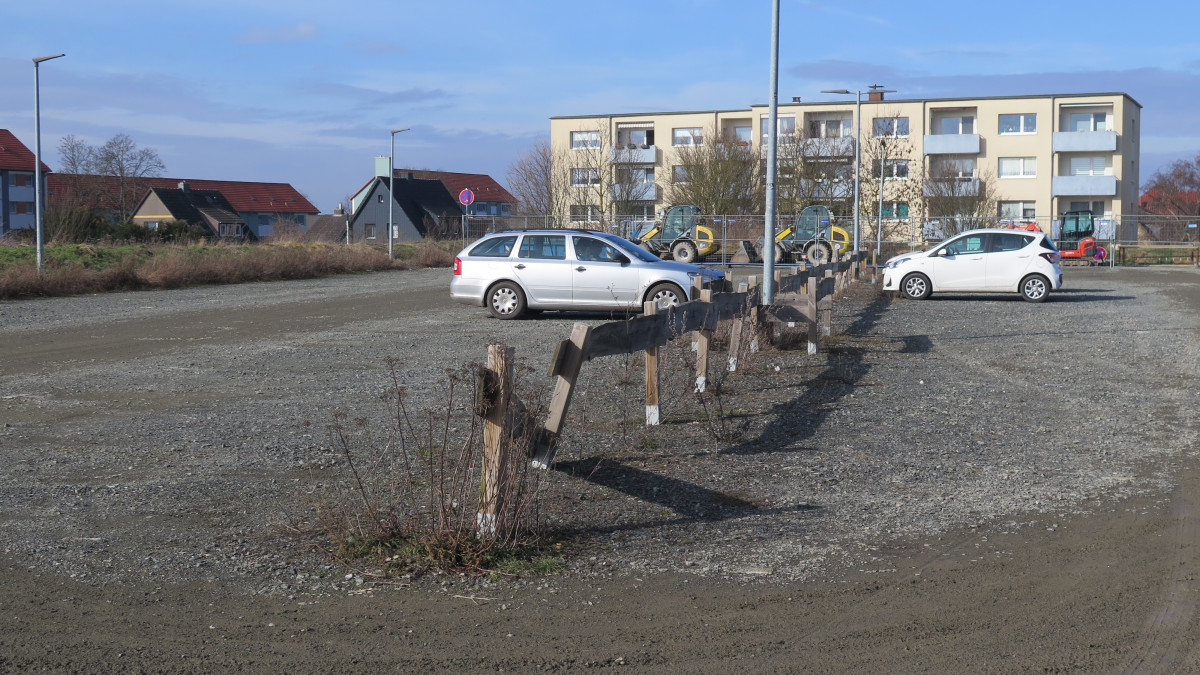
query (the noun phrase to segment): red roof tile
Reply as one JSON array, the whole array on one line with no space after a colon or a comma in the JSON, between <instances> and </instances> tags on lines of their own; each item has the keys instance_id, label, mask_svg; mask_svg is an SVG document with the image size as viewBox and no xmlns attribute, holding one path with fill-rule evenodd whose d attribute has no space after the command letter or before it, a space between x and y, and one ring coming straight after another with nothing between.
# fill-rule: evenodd
<instances>
[{"instance_id":1,"label":"red roof tile","mask_svg":"<svg viewBox=\"0 0 1200 675\"><path fill-rule=\"evenodd\" d=\"M35 154L22 143L9 131L5 129L0 129L0 170L35 171ZM49 167L43 161L42 166L43 172L50 173Z\"/></svg>"},{"instance_id":2,"label":"red roof tile","mask_svg":"<svg viewBox=\"0 0 1200 675\"><path fill-rule=\"evenodd\" d=\"M456 200L462 189L471 189L477 202L502 202L515 203L516 199L496 181L486 174L464 173L407 169L395 169L396 174L412 173L414 178L423 179L433 179L441 181Z\"/></svg>"},{"instance_id":3,"label":"red roof tile","mask_svg":"<svg viewBox=\"0 0 1200 675\"><path fill-rule=\"evenodd\" d=\"M149 188L178 188L179 182L186 182L191 189L219 191L238 212L299 213L316 214L320 211L290 184L216 180L168 178L145 178L139 180ZM52 203L56 195L66 194L78 184L84 185L91 190L104 191L115 196L119 191L118 179L113 176L62 174L49 174L48 182L49 199Z\"/></svg>"}]
</instances>

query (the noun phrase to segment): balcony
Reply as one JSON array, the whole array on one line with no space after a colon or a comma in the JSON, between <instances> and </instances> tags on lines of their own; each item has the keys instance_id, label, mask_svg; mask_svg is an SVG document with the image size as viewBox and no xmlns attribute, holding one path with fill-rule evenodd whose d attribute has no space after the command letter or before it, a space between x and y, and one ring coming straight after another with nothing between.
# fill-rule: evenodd
<instances>
[{"instance_id":1,"label":"balcony","mask_svg":"<svg viewBox=\"0 0 1200 675\"><path fill-rule=\"evenodd\" d=\"M1054 176L1052 182L1052 193L1054 197L1065 196L1113 196L1117 195L1116 180L1115 176L1097 176L1081 175L1079 176Z\"/></svg>"},{"instance_id":2,"label":"balcony","mask_svg":"<svg viewBox=\"0 0 1200 675\"><path fill-rule=\"evenodd\" d=\"M818 180L799 180L799 189L802 194L811 196L819 200L830 199L852 199L854 186L853 180L834 180L820 179Z\"/></svg>"},{"instance_id":3,"label":"balcony","mask_svg":"<svg viewBox=\"0 0 1200 675\"><path fill-rule=\"evenodd\" d=\"M854 139L849 136L833 138L808 138L800 141L800 151L804 157L815 157L854 156Z\"/></svg>"},{"instance_id":4,"label":"balcony","mask_svg":"<svg viewBox=\"0 0 1200 675\"><path fill-rule=\"evenodd\" d=\"M618 184L611 185L610 192L610 198L614 200L623 201L656 201L658 196L658 189L655 183Z\"/></svg>"},{"instance_id":5,"label":"balcony","mask_svg":"<svg viewBox=\"0 0 1200 675\"><path fill-rule=\"evenodd\" d=\"M937 135L924 135L924 153L928 155L951 154L978 154L980 150L980 136L976 134L937 134Z\"/></svg>"},{"instance_id":6,"label":"balcony","mask_svg":"<svg viewBox=\"0 0 1200 675\"><path fill-rule=\"evenodd\" d=\"M1117 138L1116 131L1082 131L1054 132L1052 139L1052 147L1054 152L1115 152L1117 148Z\"/></svg>"},{"instance_id":7,"label":"balcony","mask_svg":"<svg viewBox=\"0 0 1200 675\"><path fill-rule=\"evenodd\" d=\"M923 191L925 197L971 197L978 196L980 183L978 178L951 178L949 179L925 179Z\"/></svg>"},{"instance_id":8,"label":"balcony","mask_svg":"<svg viewBox=\"0 0 1200 675\"><path fill-rule=\"evenodd\" d=\"M617 146L610 149L610 163L625 163L652 164L656 162L656 146L652 145L641 146L633 144L621 146Z\"/></svg>"}]
</instances>

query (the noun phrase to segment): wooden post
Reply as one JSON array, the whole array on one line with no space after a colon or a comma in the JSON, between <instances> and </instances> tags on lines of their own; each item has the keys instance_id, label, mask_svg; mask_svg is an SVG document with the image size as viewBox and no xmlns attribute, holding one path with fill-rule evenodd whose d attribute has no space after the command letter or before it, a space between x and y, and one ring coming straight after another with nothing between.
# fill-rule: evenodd
<instances>
[{"instance_id":1,"label":"wooden post","mask_svg":"<svg viewBox=\"0 0 1200 675\"><path fill-rule=\"evenodd\" d=\"M749 352L755 355L759 350L760 316L759 309L760 311L761 293L760 296L760 302L757 302L750 306L751 339ZM747 289L755 289L758 285L758 279L757 275L748 276Z\"/></svg>"},{"instance_id":2,"label":"wooden post","mask_svg":"<svg viewBox=\"0 0 1200 675\"><path fill-rule=\"evenodd\" d=\"M728 357L728 372L736 372L738 363L738 357L741 347L741 343L743 338L742 334L745 328L746 316L745 308L732 320L731 336ZM742 293L747 293L749 289L748 282L741 282L738 287L737 292Z\"/></svg>"},{"instance_id":3,"label":"wooden post","mask_svg":"<svg viewBox=\"0 0 1200 675\"><path fill-rule=\"evenodd\" d=\"M808 354L816 354L818 350L818 312L818 289L817 268L811 268L807 273L805 284L806 298L806 309L805 313L808 321L807 329L808 339Z\"/></svg>"},{"instance_id":4,"label":"wooden post","mask_svg":"<svg viewBox=\"0 0 1200 675\"><path fill-rule=\"evenodd\" d=\"M695 388L695 393L704 393L706 386L708 366L709 344L713 330L706 328L696 331L697 358ZM700 301L706 303L712 303L712 290L706 289L700 292Z\"/></svg>"},{"instance_id":5,"label":"wooden post","mask_svg":"<svg viewBox=\"0 0 1200 675\"><path fill-rule=\"evenodd\" d=\"M878 255L876 251L872 251L871 254L872 276L872 282L875 283L879 281L878 262Z\"/></svg>"},{"instance_id":6,"label":"wooden post","mask_svg":"<svg viewBox=\"0 0 1200 675\"><path fill-rule=\"evenodd\" d=\"M822 336L831 336L832 319L834 294L836 290L835 265L830 265L825 270L820 283L824 286L819 292L821 296L820 301L822 312Z\"/></svg>"},{"instance_id":7,"label":"wooden post","mask_svg":"<svg viewBox=\"0 0 1200 675\"><path fill-rule=\"evenodd\" d=\"M556 382L546 422L539 437L535 454L531 463L535 468L548 469L556 451L556 447L570 404L575 384L583 362L588 339L591 329L587 324L576 324L573 329L571 339L561 344L562 354L555 367Z\"/></svg>"},{"instance_id":8,"label":"wooden post","mask_svg":"<svg viewBox=\"0 0 1200 675\"><path fill-rule=\"evenodd\" d=\"M486 378L483 397L484 431L484 449L479 507L477 514L477 534L482 538L494 537L504 528L501 519L505 506L504 501L510 490L508 470L509 430L507 426L509 401L511 397L514 367L514 348L493 344L488 347L488 369L491 375Z\"/></svg>"},{"instance_id":9,"label":"wooden post","mask_svg":"<svg viewBox=\"0 0 1200 675\"><path fill-rule=\"evenodd\" d=\"M660 424L659 373L658 364L658 348L654 347L645 350L646 427ZM657 301L646 301L644 305L644 315L653 316L657 314L658 308Z\"/></svg>"}]
</instances>

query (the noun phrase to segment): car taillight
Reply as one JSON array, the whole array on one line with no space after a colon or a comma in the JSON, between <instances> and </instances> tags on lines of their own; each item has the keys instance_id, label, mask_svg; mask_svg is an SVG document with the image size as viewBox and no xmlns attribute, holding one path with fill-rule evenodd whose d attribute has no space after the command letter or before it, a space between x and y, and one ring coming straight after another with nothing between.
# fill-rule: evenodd
<instances>
[{"instance_id":1,"label":"car taillight","mask_svg":"<svg viewBox=\"0 0 1200 675\"><path fill-rule=\"evenodd\" d=\"M1052 264L1059 262L1060 258L1059 253L1055 252L1043 252L1043 253L1038 254Z\"/></svg>"},{"instance_id":2,"label":"car taillight","mask_svg":"<svg viewBox=\"0 0 1200 675\"><path fill-rule=\"evenodd\" d=\"M462 274L462 262L460 258L456 257L454 260L453 275L457 276Z\"/></svg>"}]
</instances>

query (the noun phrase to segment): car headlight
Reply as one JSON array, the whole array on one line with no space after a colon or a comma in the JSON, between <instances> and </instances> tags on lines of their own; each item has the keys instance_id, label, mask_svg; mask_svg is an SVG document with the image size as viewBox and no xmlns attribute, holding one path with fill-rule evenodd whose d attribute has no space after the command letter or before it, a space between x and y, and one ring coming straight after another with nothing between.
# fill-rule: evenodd
<instances>
[{"instance_id":1,"label":"car headlight","mask_svg":"<svg viewBox=\"0 0 1200 675\"><path fill-rule=\"evenodd\" d=\"M887 269L894 269L906 261L907 260L890 260L885 263L884 267Z\"/></svg>"}]
</instances>

